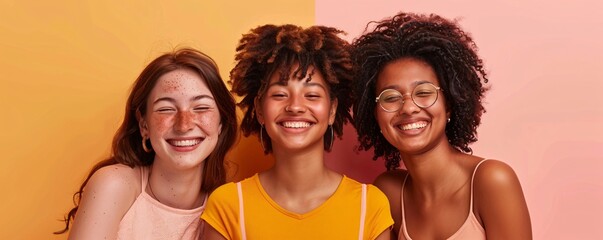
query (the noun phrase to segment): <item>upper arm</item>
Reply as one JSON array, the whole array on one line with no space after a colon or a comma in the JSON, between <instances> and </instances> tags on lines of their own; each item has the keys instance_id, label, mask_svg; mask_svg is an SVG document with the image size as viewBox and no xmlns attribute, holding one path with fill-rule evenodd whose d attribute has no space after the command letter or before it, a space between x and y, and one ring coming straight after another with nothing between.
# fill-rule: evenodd
<instances>
[{"instance_id":1,"label":"upper arm","mask_svg":"<svg viewBox=\"0 0 603 240\"><path fill-rule=\"evenodd\" d=\"M111 165L102 168L95 172L89 180L84 190L72 228L70 232L69 239L115 239L116 237L120 221L131 206L140 191L139 181L136 181L135 174L135 170L123 165Z\"/></svg>"},{"instance_id":2,"label":"upper arm","mask_svg":"<svg viewBox=\"0 0 603 240\"><path fill-rule=\"evenodd\" d=\"M388 228L379 235L374 239L376 240L388 240L393 239L393 236L391 232L391 228Z\"/></svg>"},{"instance_id":3,"label":"upper arm","mask_svg":"<svg viewBox=\"0 0 603 240\"><path fill-rule=\"evenodd\" d=\"M199 239L212 240L226 240L226 238L214 228L210 225L208 224L204 224L204 229L202 237Z\"/></svg>"},{"instance_id":4,"label":"upper arm","mask_svg":"<svg viewBox=\"0 0 603 240\"><path fill-rule=\"evenodd\" d=\"M394 222L391 216L390 208L388 199L379 189L372 185L368 185L366 208L367 214L366 216L365 231L366 236L372 239L383 239L383 235L384 236L390 237L391 228Z\"/></svg>"},{"instance_id":5,"label":"upper arm","mask_svg":"<svg viewBox=\"0 0 603 240\"><path fill-rule=\"evenodd\" d=\"M235 183L228 183L219 187L211 193L207 201L206 206L200 218L205 222L204 239L240 239L239 226L239 205L236 187Z\"/></svg>"},{"instance_id":6,"label":"upper arm","mask_svg":"<svg viewBox=\"0 0 603 240\"><path fill-rule=\"evenodd\" d=\"M486 161L481 165L476 174L475 178L474 203L476 204L477 212L483 223L488 239L532 239L531 224L528 210L520 183L514 171L507 164L497 161Z\"/></svg>"},{"instance_id":7,"label":"upper arm","mask_svg":"<svg viewBox=\"0 0 603 240\"><path fill-rule=\"evenodd\" d=\"M406 176L407 172L403 170L395 170L382 173L382 174L377 177L373 184L383 192L387 198L389 202L391 215L394 221L393 229L392 233L394 237L396 237L400 227L401 221L401 198L402 182Z\"/></svg>"}]
</instances>

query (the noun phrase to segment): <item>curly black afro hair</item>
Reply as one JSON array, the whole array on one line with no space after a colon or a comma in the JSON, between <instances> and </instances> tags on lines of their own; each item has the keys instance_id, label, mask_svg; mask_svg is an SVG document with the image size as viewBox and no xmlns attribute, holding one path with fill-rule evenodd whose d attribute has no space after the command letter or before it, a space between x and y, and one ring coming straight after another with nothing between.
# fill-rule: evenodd
<instances>
[{"instance_id":1,"label":"curly black afro hair","mask_svg":"<svg viewBox=\"0 0 603 240\"><path fill-rule=\"evenodd\" d=\"M359 149L364 151L374 148L373 160L384 157L387 170L399 168L401 158L400 152L387 141L382 135L374 114L376 104L374 100L376 96L375 87L379 73L386 65L398 59L409 58L420 60L430 65L434 70L441 86L447 103L447 110L451 112L450 121L446 126L446 135L450 144L458 150L469 153L473 151L468 145L477 141L477 128L481 121L481 117L485 110L481 100L488 89L482 83L487 83L488 79L482 61L477 54L477 48L470 35L461 29L457 22L449 20L434 14L426 15L402 12L388 19L377 22L374 30L365 34L353 42L351 52L354 65L354 80L356 84L353 90L354 102L353 108L354 118L354 125L358 133Z\"/></svg>"},{"instance_id":2,"label":"curly black afro hair","mask_svg":"<svg viewBox=\"0 0 603 240\"><path fill-rule=\"evenodd\" d=\"M237 104L244 112L241 126L244 136L248 136L253 133L257 134L263 130L256 118L254 100L263 96L272 74L280 73L280 81L287 81L291 73L299 79L310 79L313 73L308 71L309 67L313 66L315 71L319 71L324 77L330 92L331 100L337 99L338 103L335 120L332 126L336 136L341 138L344 124L352 120L349 110L352 104L351 95L352 64L349 51L350 45L337 35L344 33L336 28L317 26L305 28L288 24L279 26L273 25L264 25L253 29L242 37L237 48L237 53L235 57L236 65L230 72L230 82L232 86L232 92L244 98ZM271 152L272 148L268 135L264 131L263 136L265 154ZM330 133L325 135L325 150L329 150L329 143L333 140Z\"/></svg>"}]
</instances>

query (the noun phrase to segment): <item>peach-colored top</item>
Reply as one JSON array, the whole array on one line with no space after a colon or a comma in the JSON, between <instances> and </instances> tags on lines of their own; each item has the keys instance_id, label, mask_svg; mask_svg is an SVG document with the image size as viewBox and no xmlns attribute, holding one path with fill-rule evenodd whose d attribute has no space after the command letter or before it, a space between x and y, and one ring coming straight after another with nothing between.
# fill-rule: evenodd
<instances>
[{"instance_id":1,"label":"peach-colored top","mask_svg":"<svg viewBox=\"0 0 603 240\"><path fill-rule=\"evenodd\" d=\"M446 239L449 240L454 240L458 239L469 240L485 240L486 238L485 231L477 219L473 212L473 183L474 177L478 167L488 159L484 159L477 164L473 172L471 182L470 204L468 217L461 227L451 236ZM408 175L407 175L404 180L402 187L401 200L402 218L402 222L398 236L398 240L412 240L408 233L406 226L404 207L403 194L404 188Z\"/></svg>"},{"instance_id":2,"label":"peach-colored top","mask_svg":"<svg viewBox=\"0 0 603 240\"><path fill-rule=\"evenodd\" d=\"M141 239L150 240L155 239L159 240L180 239L196 239L200 233L201 229L201 225L200 216L206 206L203 206L193 209L187 210L172 208L161 203L152 197L145 191L148 178L148 167L141 167L142 191L121 221L119 227L117 239Z\"/></svg>"}]
</instances>

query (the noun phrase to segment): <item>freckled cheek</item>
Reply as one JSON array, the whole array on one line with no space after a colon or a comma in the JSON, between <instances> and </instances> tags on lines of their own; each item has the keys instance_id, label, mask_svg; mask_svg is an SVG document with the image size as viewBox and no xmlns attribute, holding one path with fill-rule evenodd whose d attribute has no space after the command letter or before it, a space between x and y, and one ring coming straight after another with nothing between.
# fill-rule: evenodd
<instances>
[{"instance_id":1,"label":"freckled cheek","mask_svg":"<svg viewBox=\"0 0 603 240\"><path fill-rule=\"evenodd\" d=\"M162 133L169 131L173 124L173 120L174 120L173 116L165 115L155 114L151 116L151 121L149 121L149 128L151 132Z\"/></svg>"},{"instance_id":2,"label":"freckled cheek","mask_svg":"<svg viewBox=\"0 0 603 240\"><path fill-rule=\"evenodd\" d=\"M220 122L220 118L219 114L213 113L210 113L206 114L201 114L197 116L196 117L200 127L202 128L202 130L208 134L216 134L219 132Z\"/></svg>"}]
</instances>

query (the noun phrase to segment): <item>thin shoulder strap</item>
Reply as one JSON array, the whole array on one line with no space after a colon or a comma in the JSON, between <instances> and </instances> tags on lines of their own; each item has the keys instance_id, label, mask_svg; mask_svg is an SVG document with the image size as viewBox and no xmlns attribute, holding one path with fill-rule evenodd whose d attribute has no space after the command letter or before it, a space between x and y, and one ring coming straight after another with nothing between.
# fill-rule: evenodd
<instances>
[{"instance_id":1,"label":"thin shoulder strap","mask_svg":"<svg viewBox=\"0 0 603 240\"><path fill-rule=\"evenodd\" d=\"M366 204L367 190L367 186L366 184L362 184L361 206L360 217L359 237L359 240L363 240L364 238L364 230L366 215Z\"/></svg>"},{"instance_id":2,"label":"thin shoulder strap","mask_svg":"<svg viewBox=\"0 0 603 240\"><path fill-rule=\"evenodd\" d=\"M488 159L483 159L477 164L473 171L471 181L471 185L470 202L470 209L469 207L470 214L473 210L473 199L474 193L473 195L474 187L474 178L476 173L479 166Z\"/></svg>"},{"instance_id":3,"label":"thin shoulder strap","mask_svg":"<svg viewBox=\"0 0 603 240\"><path fill-rule=\"evenodd\" d=\"M140 167L141 179L141 188L142 192L145 192L146 187L148 180L148 174L147 172L148 168L144 166L142 166Z\"/></svg>"},{"instance_id":4,"label":"thin shoulder strap","mask_svg":"<svg viewBox=\"0 0 603 240\"><path fill-rule=\"evenodd\" d=\"M246 240L245 220L244 213L243 195L242 190L241 182L237 182L237 186L239 205L239 219L241 236L242 240Z\"/></svg>"},{"instance_id":5,"label":"thin shoulder strap","mask_svg":"<svg viewBox=\"0 0 603 240\"><path fill-rule=\"evenodd\" d=\"M409 174L407 173L405 177L401 188L400 199L400 204L402 219L401 225L399 230L398 235L399 236L404 235L402 236L408 237L407 234L406 224L405 217L404 197L404 190L407 179Z\"/></svg>"}]
</instances>

